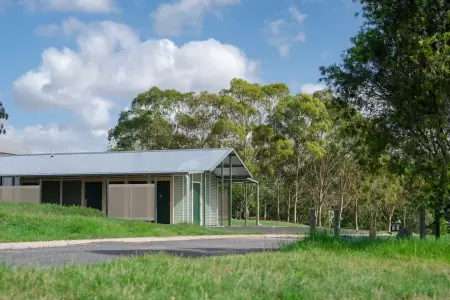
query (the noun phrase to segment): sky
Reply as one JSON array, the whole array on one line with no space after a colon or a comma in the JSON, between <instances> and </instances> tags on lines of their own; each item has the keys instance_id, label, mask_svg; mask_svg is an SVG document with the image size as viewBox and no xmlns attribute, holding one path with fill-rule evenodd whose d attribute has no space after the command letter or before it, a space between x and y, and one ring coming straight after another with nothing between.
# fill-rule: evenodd
<instances>
[{"instance_id":1,"label":"sky","mask_svg":"<svg viewBox=\"0 0 450 300\"><path fill-rule=\"evenodd\" d=\"M321 88L319 67L338 62L343 51L350 46L350 39L358 30L363 21L354 15L361 7L351 0L107 0L0 0L0 100L10 116L4 124L8 133L0 138L0 143L11 142L21 145L32 153L87 151L105 151L108 145L107 133L117 122L119 113L129 105L134 97L154 86L182 91L206 91L215 92L228 87L231 79L236 77L263 84L274 82L285 82L293 93L311 93Z\"/></svg>"}]
</instances>

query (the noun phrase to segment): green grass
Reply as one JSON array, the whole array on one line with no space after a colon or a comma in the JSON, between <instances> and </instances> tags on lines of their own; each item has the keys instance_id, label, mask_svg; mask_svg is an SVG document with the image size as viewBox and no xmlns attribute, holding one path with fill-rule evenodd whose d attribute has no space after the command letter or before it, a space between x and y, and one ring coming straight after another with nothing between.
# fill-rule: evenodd
<instances>
[{"instance_id":1,"label":"green grass","mask_svg":"<svg viewBox=\"0 0 450 300\"><path fill-rule=\"evenodd\" d=\"M306 227L309 225L305 225L287 222L277 221L268 221L260 220L261 221L259 223L263 226L283 227ZM232 225L235 226L244 226L245 222L245 220L239 219L233 219L232 221ZM247 226L256 226L256 221L254 220L248 220L247 222Z\"/></svg>"},{"instance_id":2,"label":"green grass","mask_svg":"<svg viewBox=\"0 0 450 300\"><path fill-rule=\"evenodd\" d=\"M202 227L188 224L165 225L148 223L143 221L121 220L103 217L103 212L83 207L65 207L57 205L43 204L39 205L24 203L14 203L0 202L0 242L12 242L58 240L123 237L155 237L189 235L212 235L235 234L244 234L241 233Z\"/></svg>"},{"instance_id":3,"label":"green grass","mask_svg":"<svg viewBox=\"0 0 450 300\"><path fill-rule=\"evenodd\" d=\"M398 241L394 239L371 242L362 240L341 241L322 236L317 236L296 243L277 253L268 252L243 256L232 256L195 259L186 259L162 254L123 259L104 264L94 265L71 265L61 268L43 269L13 268L6 266L0 266L0 298L17 299L45 298L50 299L172 299L255 299L450 299L450 239L419 241L421 240Z\"/></svg>"}]
</instances>

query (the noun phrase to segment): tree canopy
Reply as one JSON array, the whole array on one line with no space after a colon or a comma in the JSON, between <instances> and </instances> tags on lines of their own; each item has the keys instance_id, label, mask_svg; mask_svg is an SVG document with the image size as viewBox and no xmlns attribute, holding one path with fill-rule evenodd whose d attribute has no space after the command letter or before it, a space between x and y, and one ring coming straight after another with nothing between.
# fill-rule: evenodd
<instances>
[{"instance_id":1,"label":"tree canopy","mask_svg":"<svg viewBox=\"0 0 450 300\"><path fill-rule=\"evenodd\" d=\"M362 12L365 22L358 33L352 40L352 46L344 52L342 62L321 69L323 78L335 92L337 98L363 111L370 120L365 131L372 143L366 143L367 149L376 157L384 153L388 153L397 167L413 169L418 174L424 175L428 178L427 182L433 193L429 200L435 210L436 218L440 218L441 211L448 202L450 127L450 44L450 2L443 0L401 0L393 1L371 0L362 0Z\"/></svg>"},{"instance_id":2,"label":"tree canopy","mask_svg":"<svg viewBox=\"0 0 450 300\"><path fill-rule=\"evenodd\" d=\"M6 133L6 131L4 127L3 121L8 119L8 115L4 107L3 106L1 100L0 103L0 135Z\"/></svg>"},{"instance_id":3,"label":"tree canopy","mask_svg":"<svg viewBox=\"0 0 450 300\"><path fill-rule=\"evenodd\" d=\"M332 222L332 211L337 208L344 226L356 228L382 228L390 231L391 221L401 219L404 226L417 228L417 208L431 207L436 218L434 233L439 236L439 221L445 208L449 208L450 118L450 2L443 0L361 0L364 23L357 34L351 39L352 45L342 54L342 61L321 68L322 78L329 88L310 94L292 94L285 83L258 84L235 78L218 93L200 92L181 93L175 90L163 90L153 87L137 96L128 109L121 112L117 125L109 131L110 150L114 151L160 149L233 147L262 184L261 195L263 206L262 215L266 218L307 223L309 207L314 207L318 226L330 226ZM242 189L236 188L232 216L240 219L244 214ZM251 210L256 208L250 199Z\"/></svg>"}]
</instances>

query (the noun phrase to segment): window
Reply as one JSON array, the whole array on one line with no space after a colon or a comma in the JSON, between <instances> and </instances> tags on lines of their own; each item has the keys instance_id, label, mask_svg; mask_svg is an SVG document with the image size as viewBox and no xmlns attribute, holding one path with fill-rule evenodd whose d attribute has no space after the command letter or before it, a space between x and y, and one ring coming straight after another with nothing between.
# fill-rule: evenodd
<instances>
[{"instance_id":1,"label":"window","mask_svg":"<svg viewBox=\"0 0 450 300\"><path fill-rule=\"evenodd\" d=\"M13 186L14 184L14 177L2 177L1 180L1 186Z\"/></svg>"}]
</instances>

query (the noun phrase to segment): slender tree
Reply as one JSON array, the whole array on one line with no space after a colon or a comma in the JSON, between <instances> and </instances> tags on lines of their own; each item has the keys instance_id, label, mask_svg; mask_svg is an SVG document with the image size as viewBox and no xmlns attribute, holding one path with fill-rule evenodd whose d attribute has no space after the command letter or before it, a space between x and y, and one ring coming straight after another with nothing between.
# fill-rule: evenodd
<instances>
[{"instance_id":1,"label":"slender tree","mask_svg":"<svg viewBox=\"0 0 450 300\"><path fill-rule=\"evenodd\" d=\"M389 151L393 159L398 156L419 168L421 173L430 178L429 184L433 186L432 205L435 212L436 226L435 234L438 239L440 235L438 226L443 207L448 203L448 192L450 153L450 87L448 83L450 76L450 2L445 0L399 0L395 1L373 0L361 0L364 23L357 35L352 40L352 46L346 50L341 63L321 68L323 78L334 90L338 98L358 107L371 117L373 127L368 132L376 142L375 146L376 150Z\"/></svg>"}]
</instances>

